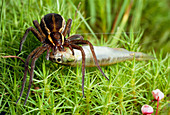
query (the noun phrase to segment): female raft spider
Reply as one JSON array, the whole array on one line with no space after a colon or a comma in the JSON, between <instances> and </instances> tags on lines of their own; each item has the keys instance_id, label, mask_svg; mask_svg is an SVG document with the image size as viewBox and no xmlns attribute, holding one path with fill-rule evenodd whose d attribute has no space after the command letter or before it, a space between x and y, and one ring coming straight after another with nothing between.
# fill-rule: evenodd
<instances>
[{"instance_id":1,"label":"female raft spider","mask_svg":"<svg viewBox=\"0 0 170 115\"><path fill-rule=\"evenodd\" d=\"M96 55L94 51L93 45L88 41L87 40L83 40L83 37L80 35L74 35L70 36L69 37L72 20L73 19L68 19L67 23L65 26L65 21L63 17L61 15L53 13L51 13L46 15L41 19L41 23L39 24L37 20L34 20L33 23L37 30L35 28L31 27L28 28L25 33L20 43L19 53L21 52L23 43L24 43L29 32L30 30L43 45L33 50L28 56L25 62L25 68L23 81L21 90L20 95L16 103L17 104L21 97L22 96L26 80L29 62L29 61L32 57L30 76L29 83L29 85L26 98L24 104L25 105L28 98L32 82L33 82L33 78L34 72L35 63L38 58L43 52L47 51L46 59L49 60L49 55L51 50L51 53L55 53L57 50L65 52L65 47L68 47L71 51L73 56L74 54L74 49L80 50L82 55L82 88L83 98L84 96L84 86L85 66L85 53L82 47L78 45L84 44L88 44L92 53L94 60L95 63L98 68L104 77L108 80L109 80L105 75L98 64ZM68 35L68 37L66 40L66 35Z\"/></svg>"}]
</instances>

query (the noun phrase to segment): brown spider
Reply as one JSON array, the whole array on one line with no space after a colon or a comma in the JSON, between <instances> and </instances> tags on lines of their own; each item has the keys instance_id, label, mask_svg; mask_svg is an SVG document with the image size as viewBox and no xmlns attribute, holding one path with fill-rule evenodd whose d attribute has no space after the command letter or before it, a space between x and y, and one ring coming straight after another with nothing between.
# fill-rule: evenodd
<instances>
[{"instance_id":1,"label":"brown spider","mask_svg":"<svg viewBox=\"0 0 170 115\"><path fill-rule=\"evenodd\" d=\"M25 62L25 68L23 81L21 90L20 95L16 103L17 104L21 97L22 96L26 80L29 62L29 61L32 57L30 76L29 85L26 98L24 104L25 105L28 98L28 97L33 79L35 63L38 58L43 52L47 51L46 59L48 60L50 51L52 52L50 53L54 53L58 50L61 51L65 51L65 49L63 48L67 47L71 50L73 55L74 55L74 53L73 49L77 49L81 51L82 55L82 88L83 98L84 96L84 86L85 66L85 54L83 48L78 44L88 44L90 47L95 63L98 68L103 75L107 80L109 80L105 75L101 69L97 61L93 46L89 41L85 40L82 39L84 38L80 35L74 35L70 36L69 37L72 20L73 19L68 19L66 26L65 25L65 21L63 17L61 15L53 13L51 13L46 15L41 19L41 23L39 24L37 20L34 20L33 23L37 30L35 28L31 27L28 28L25 33L20 43L19 53L21 52L23 43L24 43L29 32L30 30L43 45L33 50L28 56ZM68 37L66 40L66 35L68 35Z\"/></svg>"}]
</instances>

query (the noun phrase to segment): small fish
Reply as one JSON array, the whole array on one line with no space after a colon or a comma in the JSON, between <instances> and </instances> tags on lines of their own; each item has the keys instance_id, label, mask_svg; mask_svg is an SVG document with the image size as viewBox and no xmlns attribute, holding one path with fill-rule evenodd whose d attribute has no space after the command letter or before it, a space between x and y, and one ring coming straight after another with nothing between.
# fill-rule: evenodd
<instances>
[{"instance_id":1,"label":"small fish","mask_svg":"<svg viewBox=\"0 0 170 115\"><path fill-rule=\"evenodd\" d=\"M150 56L144 53L140 52L135 52L129 51L125 49L121 48L112 48L101 46L94 46L94 50L97 57L97 60L100 66L106 66L111 65L116 63L121 62L128 60L133 60L135 57L135 60L140 61L145 60L156 59L152 56ZM66 51L61 51L57 50L56 52L50 54L50 60L59 64L71 66L74 66L81 65L82 61L82 55L80 51L75 49L73 49L74 51L74 55L73 55L71 50L68 48L64 50ZM86 67L94 67L96 66L89 46L82 46L82 47L84 51L86 56L85 55L86 60L85 63Z\"/></svg>"}]
</instances>

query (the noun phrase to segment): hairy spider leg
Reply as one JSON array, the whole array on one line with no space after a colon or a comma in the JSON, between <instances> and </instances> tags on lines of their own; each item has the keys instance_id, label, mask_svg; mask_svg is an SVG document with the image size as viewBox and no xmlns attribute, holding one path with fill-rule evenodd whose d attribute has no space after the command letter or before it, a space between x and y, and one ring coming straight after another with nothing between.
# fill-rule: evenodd
<instances>
[{"instance_id":1,"label":"hairy spider leg","mask_svg":"<svg viewBox=\"0 0 170 115\"><path fill-rule=\"evenodd\" d=\"M42 31L40 28L40 24L39 26L38 22L34 21L33 20L34 26L39 30L37 31L35 28L31 27L28 28L25 33L20 43L20 46L18 54L21 52L23 44L24 43L29 32L30 30L36 37L36 39L37 37L39 41L43 43L45 39L42 35L41 35L43 33ZM38 31L39 31L42 32L42 33L40 34ZM44 35L45 34L43 34L43 35Z\"/></svg>"},{"instance_id":2,"label":"hairy spider leg","mask_svg":"<svg viewBox=\"0 0 170 115\"><path fill-rule=\"evenodd\" d=\"M33 23L34 25L42 36L43 36L43 37L45 41L46 36L42 30L40 25L37 20L34 20ZM41 42L43 42L42 40Z\"/></svg>"},{"instance_id":3,"label":"hairy spider leg","mask_svg":"<svg viewBox=\"0 0 170 115\"><path fill-rule=\"evenodd\" d=\"M62 33L65 38L68 33L68 38L70 36L70 32L72 21L72 19L68 19L66 26L63 33Z\"/></svg>"},{"instance_id":4,"label":"hairy spider leg","mask_svg":"<svg viewBox=\"0 0 170 115\"><path fill-rule=\"evenodd\" d=\"M68 38L66 39L70 41L71 40L75 40L79 38L79 39L83 40L83 37L80 35L74 35L70 36L71 25L72 23L72 19L68 19L66 26L63 33L62 33L65 38L68 33ZM70 44L68 45L67 45L72 52L72 55L74 55L74 53L73 49Z\"/></svg>"},{"instance_id":5,"label":"hairy spider leg","mask_svg":"<svg viewBox=\"0 0 170 115\"><path fill-rule=\"evenodd\" d=\"M83 36L76 34L74 35L73 35L67 38L67 40L71 41L72 40L78 40L78 38L81 40L85 39L83 37Z\"/></svg>"},{"instance_id":6,"label":"hairy spider leg","mask_svg":"<svg viewBox=\"0 0 170 115\"><path fill-rule=\"evenodd\" d=\"M82 55L82 89L83 97L85 97L84 94L84 83L85 69L85 53L82 47L74 44L71 44L72 47L81 51Z\"/></svg>"},{"instance_id":7,"label":"hairy spider leg","mask_svg":"<svg viewBox=\"0 0 170 115\"><path fill-rule=\"evenodd\" d=\"M29 94L30 90L33 80L34 73L35 63L41 54L45 52L43 51L46 51L48 49L48 45L47 47L42 46L40 49L40 51L39 49L33 57L31 64L31 69L30 76L29 85L26 98L24 104L25 105L27 101Z\"/></svg>"},{"instance_id":8,"label":"hairy spider leg","mask_svg":"<svg viewBox=\"0 0 170 115\"><path fill-rule=\"evenodd\" d=\"M17 104L21 97L23 93L24 88L26 80L27 74L28 69L29 61L32 57L33 56L34 56L37 51L41 49L42 46L41 46L37 48L30 53L27 58L25 62L25 66L24 75L22 86L21 90L20 95L16 103Z\"/></svg>"},{"instance_id":9,"label":"hairy spider leg","mask_svg":"<svg viewBox=\"0 0 170 115\"><path fill-rule=\"evenodd\" d=\"M65 42L67 44L66 47L67 45L72 52L72 55L74 55L74 51L69 42L72 40L77 40L79 38L81 40L85 39L83 37L83 36L76 34L78 35L73 35L67 38Z\"/></svg>"},{"instance_id":10,"label":"hairy spider leg","mask_svg":"<svg viewBox=\"0 0 170 115\"><path fill-rule=\"evenodd\" d=\"M94 60L95 63L98 68L104 77L109 81L109 77L108 79L100 67L97 60L96 54L95 54L93 45L88 41L86 40L73 40L69 42L72 42L70 43L77 44L88 44L90 47L90 49L92 53Z\"/></svg>"},{"instance_id":11,"label":"hairy spider leg","mask_svg":"<svg viewBox=\"0 0 170 115\"><path fill-rule=\"evenodd\" d=\"M71 45L69 44L68 46L72 53L72 55L74 55L74 51Z\"/></svg>"}]
</instances>

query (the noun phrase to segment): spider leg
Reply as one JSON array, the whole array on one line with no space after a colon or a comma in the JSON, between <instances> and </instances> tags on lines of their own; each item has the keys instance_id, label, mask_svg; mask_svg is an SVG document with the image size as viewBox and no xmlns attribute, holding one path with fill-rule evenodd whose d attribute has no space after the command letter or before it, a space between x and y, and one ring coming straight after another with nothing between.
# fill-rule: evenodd
<instances>
[{"instance_id":1,"label":"spider leg","mask_svg":"<svg viewBox=\"0 0 170 115\"><path fill-rule=\"evenodd\" d=\"M65 46L70 47L68 48L72 51L72 55L74 55L74 51L69 42L73 40L77 40L79 38L81 40L85 39L83 37L83 36L76 34L77 35L73 35L69 37L65 40L65 44L68 44Z\"/></svg>"},{"instance_id":2,"label":"spider leg","mask_svg":"<svg viewBox=\"0 0 170 115\"><path fill-rule=\"evenodd\" d=\"M23 93L24 88L26 80L27 74L28 69L29 61L33 55L35 55L36 52L41 49L42 46L41 46L37 48L30 53L25 62L25 68L23 81L21 90L20 95L16 103L17 104L21 97Z\"/></svg>"},{"instance_id":3,"label":"spider leg","mask_svg":"<svg viewBox=\"0 0 170 115\"><path fill-rule=\"evenodd\" d=\"M74 55L74 51L71 45L69 44L68 46L72 53L72 55Z\"/></svg>"},{"instance_id":4,"label":"spider leg","mask_svg":"<svg viewBox=\"0 0 170 115\"><path fill-rule=\"evenodd\" d=\"M62 33L65 38L68 33L68 38L70 34L71 25L72 23L72 19L68 19L64 32Z\"/></svg>"},{"instance_id":5,"label":"spider leg","mask_svg":"<svg viewBox=\"0 0 170 115\"><path fill-rule=\"evenodd\" d=\"M82 55L82 89L83 97L85 97L84 94L84 83L85 69L85 53L82 47L74 44L71 44L72 47L81 51Z\"/></svg>"},{"instance_id":6,"label":"spider leg","mask_svg":"<svg viewBox=\"0 0 170 115\"><path fill-rule=\"evenodd\" d=\"M74 51L70 43L69 42L71 41L65 40L64 45L62 46L67 47L71 50L72 54L73 55L74 55Z\"/></svg>"},{"instance_id":7,"label":"spider leg","mask_svg":"<svg viewBox=\"0 0 170 115\"><path fill-rule=\"evenodd\" d=\"M67 38L67 40L71 40L69 41L73 40L77 40L79 37L79 40L83 40L84 39L83 36L76 34L74 35L73 35Z\"/></svg>"},{"instance_id":8,"label":"spider leg","mask_svg":"<svg viewBox=\"0 0 170 115\"><path fill-rule=\"evenodd\" d=\"M35 28L31 27L29 27L26 31L20 43L20 46L18 54L21 52L23 44L24 43L29 32L29 31L33 31L31 32L37 37L40 42L43 42L44 40L44 39L41 35Z\"/></svg>"},{"instance_id":9,"label":"spider leg","mask_svg":"<svg viewBox=\"0 0 170 115\"><path fill-rule=\"evenodd\" d=\"M42 53L48 49L48 47L41 47L41 49L37 52L36 53L33 58L31 64L31 69L30 76L29 85L26 98L24 104L25 105L27 101L29 94L30 90L33 80L34 73L35 63L38 58Z\"/></svg>"},{"instance_id":10,"label":"spider leg","mask_svg":"<svg viewBox=\"0 0 170 115\"><path fill-rule=\"evenodd\" d=\"M86 40L72 40L71 43L76 44L88 44L90 47L90 49L92 53L94 60L95 63L98 68L104 77L109 81L109 77L108 79L100 67L98 63L96 55L94 49L93 45L88 41Z\"/></svg>"},{"instance_id":11,"label":"spider leg","mask_svg":"<svg viewBox=\"0 0 170 115\"><path fill-rule=\"evenodd\" d=\"M34 25L38 30L43 37L44 40L42 41L45 41L46 36L42 30L40 26L40 25L37 20L34 20L33 23Z\"/></svg>"}]
</instances>

